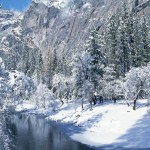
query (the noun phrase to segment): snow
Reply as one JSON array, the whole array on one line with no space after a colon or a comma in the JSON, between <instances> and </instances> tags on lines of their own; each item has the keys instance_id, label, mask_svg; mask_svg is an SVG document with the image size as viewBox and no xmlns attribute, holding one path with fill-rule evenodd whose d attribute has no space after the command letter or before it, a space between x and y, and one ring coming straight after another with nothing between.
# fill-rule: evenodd
<instances>
[{"instance_id":1,"label":"snow","mask_svg":"<svg viewBox=\"0 0 150 150\"><path fill-rule=\"evenodd\" d=\"M15 70L16 71L10 72L9 73L9 77L10 77L8 82L10 86L11 85L15 84L15 82L16 78L24 74L22 73L21 73Z\"/></svg>"},{"instance_id":2,"label":"snow","mask_svg":"<svg viewBox=\"0 0 150 150\"><path fill-rule=\"evenodd\" d=\"M43 4L48 5L49 0L32 0L36 3L45 3Z\"/></svg>"},{"instance_id":3,"label":"snow","mask_svg":"<svg viewBox=\"0 0 150 150\"><path fill-rule=\"evenodd\" d=\"M75 127L79 130L73 130L70 134L70 130L67 131L67 133L72 139L88 145L96 147L96 149L100 149L102 146L106 146L110 145L116 148L118 147L131 148L150 148L150 139L149 141L150 129L149 125L150 123L150 100L145 99L137 100L137 109L135 112L133 109L133 101L129 99L129 101L131 106L129 108L124 100L118 100L116 104L111 101L107 100L102 104L98 104L94 106L92 111L90 110L90 106L87 100L84 100L84 110L81 109L81 100L68 100L68 104L64 99L64 105L61 104L60 100L56 99L52 91L48 89L46 85L40 84L36 87L31 79L23 74L15 70L10 72L5 71L1 68L1 74L0 78L1 86L1 99L3 103L4 97L11 98L17 104L16 109L17 112L25 111L36 114L41 114L47 116L47 120L59 122L65 124L71 124L69 125ZM55 76L53 84L57 84L58 79L65 81L64 77ZM3 66L3 61L4 60L0 59L1 66ZM6 92L6 96L3 96ZM0 107L0 111L4 111L1 109ZM20 92L22 93L20 96ZM8 103L5 104L8 105Z\"/></svg>"},{"instance_id":4,"label":"snow","mask_svg":"<svg viewBox=\"0 0 150 150\"><path fill-rule=\"evenodd\" d=\"M46 0L32 0L36 3L42 3L49 7L53 6L59 9L66 7L70 1L73 1L71 0L58 0L54 1Z\"/></svg>"},{"instance_id":5,"label":"snow","mask_svg":"<svg viewBox=\"0 0 150 150\"><path fill-rule=\"evenodd\" d=\"M97 110L99 113L98 117L102 119L95 119L92 124L94 124L88 130L83 133L75 134L71 136L74 140L77 140L82 139L81 141L85 144L89 144L93 146L100 146L105 144L114 145L114 143L120 143L122 142L119 138L127 133L128 130L133 127L136 122L142 118L146 112L146 110L142 109L135 112L129 109L129 113L124 107L125 106L119 106L115 107L112 105L110 105L105 108L106 110L100 108L98 108L102 110ZM83 121L80 121L84 123L84 117L80 118L81 120ZM122 145L120 146L126 147L126 145ZM135 145L139 148L140 145ZM89 117L91 118L95 117L93 116L94 117ZM130 143L129 141L128 145Z\"/></svg>"},{"instance_id":6,"label":"snow","mask_svg":"<svg viewBox=\"0 0 150 150\"><path fill-rule=\"evenodd\" d=\"M36 88L31 78L28 77L24 75L24 74L14 70L10 71L7 71L2 68L0 68L0 109L1 109L0 111L2 111L5 109L9 108L13 110L14 106L19 104L23 105L23 106L17 110L24 109L22 110L27 109L27 110L31 109L31 104L30 107L28 103L25 106L25 102L30 102L29 101L29 97L31 97L34 92L35 92ZM1 63L3 62L1 59ZM24 104L23 102L24 100Z\"/></svg>"},{"instance_id":7,"label":"snow","mask_svg":"<svg viewBox=\"0 0 150 150\"><path fill-rule=\"evenodd\" d=\"M102 146L108 145L112 145L117 147L132 148L146 148L150 147L150 142L148 136L150 134L150 130L149 126L150 122L150 114L148 113L148 109L145 105L147 104L147 100L139 100L139 108L134 112L132 108L127 106L124 101L119 101L116 105L111 102L105 102L104 104L95 106L91 112L89 106L86 102L83 110L81 110L81 106L73 101L66 103L61 107L57 107L55 112L48 109L33 110L34 106L28 105L27 104L17 107L17 110L23 109L23 107L31 109L30 113L42 114L47 115L47 119L52 120L57 122L59 121L62 123L70 123L78 127L79 131L82 129L82 132L78 132L74 131L74 133L69 134L72 139L88 145L98 148Z\"/></svg>"},{"instance_id":8,"label":"snow","mask_svg":"<svg viewBox=\"0 0 150 150\"><path fill-rule=\"evenodd\" d=\"M83 8L91 8L93 6L91 4L87 2L87 4L86 2L83 6Z\"/></svg>"},{"instance_id":9,"label":"snow","mask_svg":"<svg viewBox=\"0 0 150 150\"><path fill-rule=\"evenodd\" d=\"M34 108L36 107L31 104L27 102L23 102L25 103L19 105L16 107L16 111L19 112L27 110L31 110L36 109Z\"/></svg>"}]
</instances>

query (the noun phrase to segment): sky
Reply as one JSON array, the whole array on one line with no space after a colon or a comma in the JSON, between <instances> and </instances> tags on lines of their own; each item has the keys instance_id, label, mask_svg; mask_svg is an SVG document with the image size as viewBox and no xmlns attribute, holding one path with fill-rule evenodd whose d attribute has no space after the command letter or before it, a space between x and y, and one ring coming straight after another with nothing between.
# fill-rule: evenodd
<instances>
[{"instance_id":1,"label":"sky","mask_svg":"<svg viewBox=\"0 0 150 150\"><path fill-rule=\"evenodd\" d=\"M2 4L2 8L7 9L12 9L16 10L21 11L25 10L27 6L31 3L31 0L0 0L0 4Z\"/></svg>"}]
</instances>

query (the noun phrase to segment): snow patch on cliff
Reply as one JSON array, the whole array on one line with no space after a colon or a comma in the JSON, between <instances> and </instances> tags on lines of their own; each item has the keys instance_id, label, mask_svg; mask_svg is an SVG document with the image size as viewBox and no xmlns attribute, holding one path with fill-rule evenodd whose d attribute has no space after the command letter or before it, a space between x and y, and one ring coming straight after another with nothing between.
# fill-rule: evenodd
<instances>
[{"instance_id":1,"label":"snow patch on cliff","mask_svg":"<svg viewBox=\"0 0 150 150\"><path fill-rule=\"evenodd\" d=\"M59 9L64 8L71 2L74 0L32 0L36 3L42 3L49 7L53 6Z\"/></svg>"}]
</instances>

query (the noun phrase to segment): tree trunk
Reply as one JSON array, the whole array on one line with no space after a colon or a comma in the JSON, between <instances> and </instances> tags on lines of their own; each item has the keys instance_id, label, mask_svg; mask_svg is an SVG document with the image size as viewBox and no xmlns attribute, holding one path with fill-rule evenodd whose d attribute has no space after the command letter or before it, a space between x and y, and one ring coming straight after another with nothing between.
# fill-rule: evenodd
<instances>
[{"instance_id":1,"label":"tree trunk","mask_svg":"<svg viewBox=\"0 0 150 150\"><path fill-rule=\"evenodd\" d=\"M136 105L137 99L134 100L133 110L136 110Z\"/></svg>"},{"instance_id":2,"label":"tree trunk","mask_svg":"<svg viewBox=\"0 0 150 150\"><path fill-rule=\"evenodd\" d=\"M93 110L92 107L92 101L90 99L90 108L91 106L90 110L92 111Z\"/></svg>"},{"instance_id":3,"label":"tree trunk","mask_svg":"<svg viewBox=\"0 0 150 150\"><path fill-rule=\"evenodd\" d=\"M99 96L99 100L100 104L103 103L103 97L101 96Z\"/></svg>"},{"instance_id":4,"label":"tree trunk","mask_svg":"<svg viewBox=\"0 0 150 150\"><path fill-rule=\"evenodd\" d=\"M113 96L112 99L114 102L115 105L117 100L116 97Z\"/></svg>"},{"instance_id":5,"label":"tree trunk","mask_svg":"<svg viewBox=\"0 0 150 150\"><path fill-rule=\"evenodd\" d=\"M130 106L129 102L126 100L125 100L127 104L128 108Z\"/></svg>"},{"instance_id":6,"label":"tree trunk","mask_svg":"<svg viewBox=\"0 0 150 150\"><path fill-rule=\"evenodd\" d=\"M114 99L114 104L116 104L116 101L118 100Z\"/></svg>"},{"instance_id":7,"label":"tree trunk","mask_svg":"<svg viewBox=\"0 0 150 150\"><path fill-rule=\"evenodd\" d=\"M96 105L96 97L95 94L92 98L93 104Z\"/></svg>"},{"instance_id":8,"label":"tree trunk","mask_svg":"<svg viewBox=\"0 0 150 150\"><path fill-rule=\"evenodd\" d=\"M44 101L43 106L45 110L46 108L46 101L44 97Z\"/></svg>"},{"instance_id":9,"label":"tree trunk","mask_svg":"<svg viewBox=\"0 0 150 150\"><path fill-rule=\"evenodd\" d=\"M84 110L83 99L81 99L82 110Z\"/></svg>"},{"instance_id":10,"label":"tree trunk","mask_svg":"<svg viewBox=\"0 0 150 150\"><path fill-rule=\"evenodd\" d=\"M62 107L64 103L64 102L60 97L61 105Z\"/></svg>"},{"instance_id":11,"label":"tree trunk","mask_svg":"<svg viewBox=\"0 0 150 150\"><path fill-rule=\"evenodd\" d=\"M136 104L139 94L141 90L141 87L140 90L138 90L137 94L134 100L133 110L136 110Z\"/></svg>"}]
</instances>

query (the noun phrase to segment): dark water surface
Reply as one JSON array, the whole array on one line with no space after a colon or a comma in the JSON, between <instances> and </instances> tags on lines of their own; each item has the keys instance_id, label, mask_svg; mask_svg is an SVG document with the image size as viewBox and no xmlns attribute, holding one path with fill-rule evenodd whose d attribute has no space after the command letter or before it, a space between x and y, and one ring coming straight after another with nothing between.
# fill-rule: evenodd
<instances>
[{"instance_id":1,"label":"dark water surface","mask_svg":"<svg viewBox=\"0 0 150 150\"><path fill-rule=\"evenodd\" d=\"M21 114L19 115L10 115L7 120L7 128L8 128L10 132L11 140L12 140L10 149L13 150L92 150L92 148L87 147L87 146L71 140L69 137L64 134L62 130L55 126L48 123L47 122L44 118L37 118L37 117L33 115L29 116L27 115Z\"/></svg>"}]
</instances>

